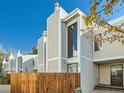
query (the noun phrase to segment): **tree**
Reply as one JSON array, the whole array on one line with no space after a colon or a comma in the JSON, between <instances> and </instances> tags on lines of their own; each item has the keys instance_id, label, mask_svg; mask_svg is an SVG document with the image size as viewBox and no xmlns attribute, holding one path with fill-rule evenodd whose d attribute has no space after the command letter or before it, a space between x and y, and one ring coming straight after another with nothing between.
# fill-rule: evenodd
<instances>
[{"instance_id":1,"label":"tree","mask_svg":"<svg viewBox=\"0 0 124 93\"><path fill-rule=\"evenodd\" d=\"M32 50L32 54L37 54L38 52L37 48L35 47L33 47Z\"/></svg>"},{"instance_id":2,"label":"tree","mask_svg":"<svg viewBox=\"0 0 124 93\"><path fill-rule=\"evenodd\" d=\"M2 48L0 48L0 74L2 72L2 68L4 55Z\"/></svg>"},{"instance_id":3,"label":"tree","mask_svg":"<svg viewBox=\"0 0 124 93\"><path fill-rule=\"evenodd\" d=\"M30 54L28 55L33 55L38 54L38 51L36 47L32 47L31 51L24 53L23 54L25 55Z\"/></svg>"},{"instance_id":4,"label":"tree","mask_svg":"<svg viewBox=\"0 0 124 93\"><path fill-rule=\"evenodd\" d=\"M102 40L107 41L111 43L117 40L121 42L122 42L123 46L124 44L124 28L123 30L124 23L123 23L118 26L110 24L108 22L109 17L115 13L119 12L123 7L124 0L89 0L90 6L91 4L90 9L90 14L82 17L84 20L85 25L86 23L87 29L92 31L97 28L100 29L100 28L104 28L105 32L104 30L104 35L102 39ZM119 9L117 10L114 9L115 6L119 6ZM104 17L105 16L107 17Z\"/></svg>"}]
</instances>

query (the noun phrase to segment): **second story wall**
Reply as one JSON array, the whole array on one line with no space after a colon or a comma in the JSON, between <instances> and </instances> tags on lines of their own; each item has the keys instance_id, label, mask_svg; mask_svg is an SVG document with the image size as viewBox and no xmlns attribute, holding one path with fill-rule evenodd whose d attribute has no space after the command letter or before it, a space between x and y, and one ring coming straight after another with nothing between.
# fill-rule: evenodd
<instances>
[{"instance_id":1,"label":"second story wall","mask_svg":"<svg viewBox=\"0 0 124 93\"><path fill-rule=\"evenodd\" d=\"M59 47L59 38L60 24L61 24L60 21L60 11L57 11L55 12L48 18L47 23L48 37L48 59L50 59L55 58L59 56L59 51L58 53Z\"/></svg>"},{"instance_id":2,"label":"second story wall","mask_svg":"<svg viewBox=\"0 0 124 93\"><path fill-rule=\"evenodd\" d=\"M122 45L122 43L117 40L115 41L111 44L109 43L111 42L105 42L101 41L101 43L98 50L98 48L96 48L97 51L95 51L95 43L93 41L94 47L93 48L94 52L94 56L93 57L94 61L102 61L106 60L119 59L124 58L124 51L123 53L124 49L124 45ZM118 26L123 23L124 23L124 16L119 18L118 18L110 22L113 26L114 25ZM97 32L97 34L94 34L94 40L97 35L98 38L98 33L99 34L103 32L105 31L100 30L102 31ZM99 35L100 36L99 37L103 35L104 34Z\"/></svg>"},{"instance_id":3,"label":"second story wall","mask_svg":"<svg viewBox=\"0 0 124 93\"><path fill-rule=\"evenodd\" d=\"M44 49L43 46L44 42L44 38L42 36L38 41L38 56L39 54L38 59L39 60L38 65L43 64L44 64L43 58L44 60L43 55L44 57L43 53Z\"/></svg>"},{"instance_id":4,"label":"second story wall","mask_svg":"<svg viewBox=\"0 0 124 93\"><path fill-rule=\"evenodd\" d=\"M38 71L42 71L40 72L45 71L46 71L46 45L47 33L48 32L44 31L43 35L38 41L38 61L37 66L38 64L38 69L41 69Z\"/></svg>"}]
</instances>

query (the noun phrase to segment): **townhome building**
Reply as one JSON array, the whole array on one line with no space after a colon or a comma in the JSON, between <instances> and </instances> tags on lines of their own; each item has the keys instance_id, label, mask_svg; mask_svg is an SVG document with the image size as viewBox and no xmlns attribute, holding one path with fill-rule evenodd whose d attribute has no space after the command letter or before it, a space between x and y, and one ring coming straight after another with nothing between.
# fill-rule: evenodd
<instances>
[{"instance_id":1,"label":"townhome building","mask_svg":"<svg viewBox=\"0 0 124 93\"><path fill-rule=\"evenodd\" d=\"M44 30L43 35L38 41L38 59L37 68L39 72L46 72L46 44L47 32L45 31Z\"/></svg>"},{"instance_id":2,"label":"townhome building","mask_svg":"<svg viewBox=\"0 0 124 93\"><path fill-rule=\"evenodd\" d=\"M79 40L80 42L80 37L79 39L80 33L80 27L83 13L78 9L76 9L72 12L69 14L61 7L60 7L58 3L55 3L55 9L54 13L50 16L48 17L47 22L47 29L43 34L43 35L38 41L38 50L39 60L40 64L44 65L45 63L45 70L43 71L52 72L68 72L66 71L75 72L79 72L80 68L79 70L80 67L78 63L79 63L79 51L80 43L76 42ZM44 57L44 58L41 57L45 56ZM44 34L45 32L45 36ZM68 31L69 30L71 31Z\"/></svg>"},{"instance_id":3,"label":"townhome building","mask_svg":"<svg viewBox=\"0 0 124 93\"><path fill-rule=\"evenodd\" d=\"M20 53L20 49L15 57L11 51L11 53L8 60L4 59L3 64L3 68L5 72L11 73L15 72L13 73L18 72L31 72L35 70L37 70L38 56L39 55L25 55Z\"/></svg>"},{"instance_id":4,"label":"townhome building","mask_svg":"<svg viewBox=\"0 0 124 93\"><path fill-rule=\"evenodd\" d=\"M100 38L98 37L102 37L104 31L101 28L101 32L100 30L95 32L94 30L93 46L94 44L93 51L93 62L95 65L95 72L96 80L96 84L102 84L109 85L120 86L124 86L124 75L123 77L124 71L124 67L123 69L124 63L124 52L123 54L124 49L123 42L119 42L118 40L114 41L111 45L110 42L106 42L100 41L99 44L95 43L95 39ZM119 26L124 23L124 16L117 18L109 22L112 25ZM122 28L124 29L124 25ZM99 47L97 48L94 47ZM113 33L114 35L114 32Z\"/></svg>"},{"instance_id":5,"label":"townhome building","mask_svg":"<svg viewBox=\"0 0 124 93\"><path fill-rule=\"evenodd\" d=\"M101 85L120 86L124 86L124 75L123 77L124 71L124 67L123 69L124 63L124 56L123 50L124 52L124 47L120 42L116 41L111 44L108 42L103 42L102 40L98 43L94 42L97 38L101 38L104 32L104 29L100 29L95 31L88 31L86 30L87 26L86 26L82 17L82 16L86 16L81 10L77 8L70 13L68 13L57 3L55 3L54 7L54 11L47 19L47 28L44 32L42 36L38 41L38 68L39 72L52 72L56 73L60 72L61 73L65 72L72 73L80 73L81 75L81 84L82 92L84 93L88 93L94 89L96 85ZM121 17L116 19L108 23L119 26L118 25L124 22L124 16Z\"/></svg>"},{"instance_id":6,"label":"townhome building","mask_svg":"<svg viewBox=\"0 0 124 93\"><path fill-rule=\"evenodd\" d=\"M16 60L12 52L11 52L9 57L8 64L8 73L10 73L16 71Z\"/></svg>"}]
</instances>

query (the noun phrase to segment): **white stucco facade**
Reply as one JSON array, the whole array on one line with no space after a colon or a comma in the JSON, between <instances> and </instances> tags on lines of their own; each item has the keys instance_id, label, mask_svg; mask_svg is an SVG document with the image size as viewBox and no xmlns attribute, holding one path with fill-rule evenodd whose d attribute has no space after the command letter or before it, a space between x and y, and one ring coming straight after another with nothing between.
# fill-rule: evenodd
<instances>
[{"instance_id":1,"label":"white stucco facade","mask_svg":"<svg viewBox=\"0 0 124 93\"><path fill-rule=\"evenodd\" d=\"M20 52L19 50L17 54L15 57L11 51L11 55L10 55L8 60L4 59L3 64L3 68L5 72L11 73L15 73L16 71L16 73L26 71L30 71L37 70L38 59L38 55L24 55L20 53Z\"/></svg>"},{"instance_id":2,"label":"white stucco facade","mask_svg":"<svg viewBox=\"0 0 124 93\"><path fill-rule=\"evenodd\" d=\"M39 69L43 66L44 66L44 70L40 70L38 71L43 72L65 72L72 73L79 72L81 75L81 86L83 93L88 93L90 92L94 89L95 85L102 84L106 84L111 85L110 66L114 64L120 63L123 64L124 54L123 52L124 48L118 41L116 41L111 45L107 43L102 43L102 49L101 47L99 51L94 51L94 37L95 35L101 33L101 34L105 31L102 30L101 32L99 31L93 32L95 31L86 31L82 32L81 29L85 30L86 26L81 16L85 16L85 14L80 10L78 8L71 12L72 13L67 13L62 7L57 5L56 7L55 5L55 10L47 19L47 29L45 33L47 33L46 37L46 50L44 54L44 49L43 42L44 34L38 41L39 61L41 62L37 63L42 66ZM124 22L124 17L122 17L110 22L111 24L118 25ZM75 35L73 31L76 31L76 44L74 40L75 38L74 34ZM76 45L76 50L74 50L75 44ZM106 76L102 75L107 72ZM73 48L70 52L70 49L68 49L73 47ZM75 43L73 46L71 43ZM72 32L68 32L70 31L70 28ZM114 51L112 50L117 50L119 51ZM44 58L46 58L45 60L44 62ZM71 37L72 41L70 39ZM115 60L114 62L112 61ZM105 64L108 63L110 64Z\"/></svg>"}]
</instances>

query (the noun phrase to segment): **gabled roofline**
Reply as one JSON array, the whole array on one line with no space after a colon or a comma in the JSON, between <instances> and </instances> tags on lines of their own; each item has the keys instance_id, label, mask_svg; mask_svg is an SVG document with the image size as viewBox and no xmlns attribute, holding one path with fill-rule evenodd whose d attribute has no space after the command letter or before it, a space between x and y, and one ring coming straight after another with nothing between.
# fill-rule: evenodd
<instances>
[{"instance_id":1,"label":"gabled roofline","mask_svg":"<svg viewBox=\"0 0 124 93\"><path fill-rule=\"evenodd\" d=\"M44 30L41 37L38 39L38 42L43 38L46 36L47 36L47 32L48 31Z\"/></svg>"},{"instance_id":2,"label":"gabled roofline","mask_svg":"<svg viewBox=\"0 0 124 93\"><path fill-rule=\"evenodd\" d=\"M65 17L63 21L65 22L69 20L71 18L76 15L79 15L86 16L86 14L82 12L79 8L77 8L70 13L69 14L66 18Z\"/></svg>"},{"instance_id":3,"label":"gabled roofline","mask_svg":"<svg viewBox=\"0 0 124 93\"><path fill-rule=\"evenodd\" d=\"M45 36L47 35L47 31L45 29L45 32L44 30L42 35Z\"/></svg>"},{"instance_id":4,"label":"gabled roofline","mask_svg":"<svg viewBox=\"0 0 124 93\"><path fill-rule=\"evenodd\" d=\"M124 20L124 15L122 16L121 16L112 20L111 20L107 23L112 24L113 24L118 22L122 20Z\"/></svg>"},{"instance_id":5,"label":"gabled roofline","mask_svg":"<svg viewBox=\"0 0 124 93\"><path fill-rule=\"evenodd\" d=\"M65 10L60 6L58 10L57 10L52 13L50 13L52 14L47 17L47 21L50 17L52 17L54 13L61 10L68 15L68 12Z\"/></svg>"}]
</instances>

